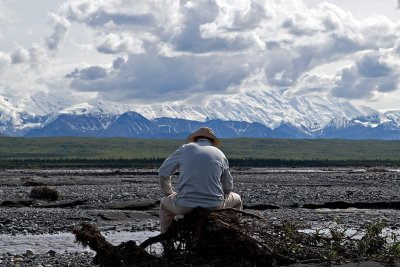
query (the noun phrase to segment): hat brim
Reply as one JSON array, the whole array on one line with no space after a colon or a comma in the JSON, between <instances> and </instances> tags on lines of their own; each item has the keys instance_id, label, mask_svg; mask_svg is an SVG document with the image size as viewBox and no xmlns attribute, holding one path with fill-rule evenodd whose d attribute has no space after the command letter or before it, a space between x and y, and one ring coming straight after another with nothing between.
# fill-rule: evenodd
<instances>
[{"instance_id":1,"label":"hat brim","mask_svg":"<svg viewBox=\"0 0 400 267\"><path fill-rule=\"evenodd\" d=\"M197 137L205 137L209 138L213 140L213 142L212 144L217 147L219 147L221 145L221 141L214 135L210 133L206 132L195 132L191 134L190 134L187 139L188 142L194 142Z\"/></svg>"}]
</instances>

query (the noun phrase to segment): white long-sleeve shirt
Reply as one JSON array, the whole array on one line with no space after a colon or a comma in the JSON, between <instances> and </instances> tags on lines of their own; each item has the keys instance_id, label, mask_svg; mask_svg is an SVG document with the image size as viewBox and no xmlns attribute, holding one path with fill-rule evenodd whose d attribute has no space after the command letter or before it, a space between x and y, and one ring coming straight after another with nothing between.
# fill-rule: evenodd
<instances>
[{"instance_id":1,"label":"white long-sleeve shirt","mask_svg":"<svg viewBox=\"0 0 400 267\"><path fill-rule=\"evenodd\" d=\"M164 194L172 194L171 179L171 175L179 170L180 173L176 188L177 195L176 198L176 203L181 206L188 207L203 207L208 208L220 206L223 202L224 194L229 194L233 188L233 179L229 171L229 165L224 153L216 147L212 146L211 142L205 139L198 140L200 141L183 145L167 158L159 169L160 181L161 188Z\"/></svg>"}]
</instances>

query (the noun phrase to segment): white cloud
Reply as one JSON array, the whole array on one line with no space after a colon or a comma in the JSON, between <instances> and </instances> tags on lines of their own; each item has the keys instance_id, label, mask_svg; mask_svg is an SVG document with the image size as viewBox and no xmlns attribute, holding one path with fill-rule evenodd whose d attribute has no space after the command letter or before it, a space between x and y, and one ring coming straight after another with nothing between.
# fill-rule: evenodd
<instances>
[{"instance_id":1,"label":"white cloud","mask_svg":"<svg viewBox=\"0 0 400 267\"><path fill-rule=\"evenodd\" d=\"M11 13L7 6L6 3L6 1L2 0L0 0L0 21L3 20L8 20L12 15L12 11Z\"/></svg>"},{"instance_id":2,"label":"white cloud","mask_svg":"<svg viewBox=\"0 0 400 267\"><path fill-rule=\"evenodd\" d=\"M97 46L97 50L102 53L110 54L123 53L144 53L143 43L141 40L137 40L126 34L118 34L110 33L102 37Z\"/></svg>"},{"instance_id":3,"label":"white cloud","mask_svg":"<svg viewBox=\"0 0 400 267\"><path fill-rule=\"evenodd\" d=\"M86 24L91 27L96 28L100 28L111 22L117 25L134 25L139 26L152 24L155 18L151 12L151 8L154 3L147 3L143 0L116 1L104 0L106 1L70 0L65 3L61 8L61 14L71 21L74 21Z\"/></svg>"},{"instance_id":4,"label":"white cloud","mask_svg":"<svg viewBox=\"0 0 400 267\"><path fill-rule=\"evenodd\" d=\"M0 53L0 75L2 71L3 70L5 69L8 68L12 61L10 56L8 54L1 52Z\"/></svg>"},{"instance_id":5,"label":"white cloud","mask_svg":"<svg viewBox=\"0 0 400 267\"><path fill-rule=\"evenodd\" d=\"M258 38L252 33L268 15L263 6L253 1L213 1L190 1L180 7L181 25L180 30L174 34L172 39L168 40L177 51L182 51L196 53L203 53L219 51L227 52L234 51L242 51L255 46L259 46L259 43L255 42Z\"/></svg>"},{"instance_id":6,"label":"white cloud","mask_svg":"<svg viewBox=\"0 0 400 267\"><path fill-rule=\"evenodd\" d=\"M83 69L80 70L76 69L71 73L66 76L69 78L79 79L85 81L96 80L102 78L103 78L107 75L107 71L103 68L98 66L93 66Z\"/></svg>"},{"instance_id":7,"label":"white cloud","mask_svg":"<svg viewBox=\"0 0 400 267\"><path fill-rule=\"evenodd\" d=\"M361 54L354 64L351 66L342 70L338 75L336 85L332 92L334 96L353 99L372 98L377 93L383 93L392 92L399 89L400 75L400 62L399 57L392 53L393 50L389 49L378 52L376 51L371 51Z\"/></svg>"},{"instance_id":8,"label":"white cloud","mask_svg":"<svg viewBox=\"0 0 400 267\"><path fill-rule=\"evenodd\" d=\"M114 100L136 99L143 100L149 99L156 100L169 100L184 99L198 94L203 95L218 93L222 93L229 88L239 85L244 78L248 76L252 68L246 63L246 58L240 55L235 57L222 55L220 56L205 56L183 55L176 57L169 57L161 56L156 53L141 54L131 55L125 63L120 57L115 61L113 68L109 69L106 76L98 77L91 79L83 78L78 75L69 75L74 78L71 83L71 87L84 91L99 91L101 95ZM242 64L237 64L240 60Z\"/></svg>"},{"instance_id":9,"label":"white cloud","mask_svg":"<svg viewBox=\"0 0 400 267\"><path fill-rule=\"evenodd\" d=\"M398 86L398 57L400 53L400 25L382 16L356 19L353 14L327 2L308 7L300 0L137 0L65 0L58 11L49 14L50 34L44 34L37 43L42 43L44 39L47 46L21 44L13 51L0 54L0 61L14 63L13 68L22 68L31 75L32 88L50 86L59 90L72 90L76 92L93 92L110 99L142 102L153 101L185 100L200 95L222 94L257 88L267 90L272 87L285 88L288 95L332 91L332 95L352 99L372 99L377 95L395 91ZM339 71L337 76L318 73L319 66L332 66L343 60L348 66ZM51 85L43 81L51 76ZM10 77L6 82L12 87ZM37 75L39 67L43 72ZM67 81L70 87L65 88Z\"/></svg>"},{"instance_id":10,"label":"white cloud","mask_svg":"<svg viewBox=\"0 0 400 267\"><path fill-rule=\"evenodd\" d=\"M36 43L35 42L29 50L30 56L30 61L38 66L39 66L44 62L48 63L47 62L49 58L48 51L41 45Z\"/></svg>"},{"instance_id":11,"label":"white cloud","mask_svg":"<svg viewBox=\"0 0 400 267\"><path fill-rule=\"evenodd\" d=\"M29 61L30 59L30 54L28 50L21 46L17 47L11 54L12 64L17 64Z\"/></svg>"},{"instance_id":12,"label":"white cloud","mask_svg":"<svg viewBox=\"0 0 400 267\"><path fill-rule=\"evenodd\" d=\"M242 1L215 0L181 1L179 5L171 5L171 1L113 1L105 1L97 2L81 0L67 2L62 8L61 14L68 20L81 23L97 32L99 37L96 42L97 50L102 53L129 55L129 60L117 68L110 68L107 74L98 79L83 79L79 76L72 76L71 86L77 90L98 91L103 95L119 99L158 99L162 100L183 99L198 92L223 93L241 85L264 69L264 87L289 87L295 92L306 92L306 86L310 86L309 91L315 91L321 88L334 87L334 95L352 98L369 96L355 92L350 94L340 93L339 83L334 86L333 80L310 72L315 67L346 58L351 61L361 51L393 48L394 44L399 36L396 25L389 20L379 17L364 21L357 20L351 14L329 3L323 3L311 9L303 5L301 1L253 0ZM373 83L382 85L376 90L393 87L396 80L384 85L382 81L374 81L380 77L369 77ZM357 70L359 74L373 69L362 70L365 65L359 58ZM164 8L170 13L171 22L166 21ZM350 74L343 70L343 78ZM213 75L211 71L216 71L220 76ZM342 80L343 85L350 81Z\"/></svg>"},{"instance_id":13,"label":"white cloud","mask_svg":"<svg viewBox=\"0 0 400 267\"><path fill-rule=\"evenodd\" d=\"M53 32L50 36L46 38L46 42L49 49L51 50L55 50L58 46L60 42L65 36L67 33L70 26L70 24L68 20L60 16L53 13L49 14L50 19L49 23L53 28Z\"/></svg>"},{"instance_id":14,"label":"white cloud","mask_svg":"<svg viewBox=\"0 0 400 267\"><path fill-rule=\"evenodd\" d=\"M37 64L41 64L47 57L47 52L41 45L34 43L31 48L27 49L21 45L17 46L11 54L7 56L11 59L12 64L30 63L33 68ZM4 56L6 55L4 52Z\"/></svg>"},{"instance_id":15,"label":"white cloud","mask_svg":"<svg viewBox=\"0 0 400 267\"><path fill-rule=\"evenodd\" d=\"M378 17L375 17L365 20L359 23L361 24L359 28L360 34L366 43L372 48L378 50L381 48L388 48L393 47L394 43L399 39L400 24L396 24L387 18L382 16Z\"/></svg>"},{"instance_id":16,"label":"white cloud","mask_svg":"<svg viewBox=\"0 0 400 267\"><path fill-rule=\"evenodd\" d=\"M320 95L325 94L329 94L329 89L334 87L334 80L331 75L312 73L307 73L307 74L300 76L295 86L290 90L286 92L286 96L289 97L295 95L303 95L314 94L316 93Z\"/></svg>"}]
</instances>

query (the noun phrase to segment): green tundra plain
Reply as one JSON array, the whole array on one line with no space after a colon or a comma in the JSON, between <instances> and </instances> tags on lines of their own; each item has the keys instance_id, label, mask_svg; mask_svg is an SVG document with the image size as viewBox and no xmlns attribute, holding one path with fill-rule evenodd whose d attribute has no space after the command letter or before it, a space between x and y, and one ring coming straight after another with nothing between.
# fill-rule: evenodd
<instances>
[{"instance_id":1,"label":"green tundra plain","mask_svg":"<svg viewBox=\"0 0 400 267\"><path fill-rule=\"evenodd\" d=\"M181 145L185 143L186 140L157 139L111 138L50 137L46 138L30 138L0 137L0 166L5 167L13 165L50 165L54 164L67 165L87 165L145 166L157 166L166 157ZM226 155L232 166L258 166L262 167L273 166L359 166L363 165L380 166L400 166L400 141L366 140L318 139L299 140L295 139L272 139L237 138L233 139L222 139L221 149Z\"/></svg>"}]
</instances>

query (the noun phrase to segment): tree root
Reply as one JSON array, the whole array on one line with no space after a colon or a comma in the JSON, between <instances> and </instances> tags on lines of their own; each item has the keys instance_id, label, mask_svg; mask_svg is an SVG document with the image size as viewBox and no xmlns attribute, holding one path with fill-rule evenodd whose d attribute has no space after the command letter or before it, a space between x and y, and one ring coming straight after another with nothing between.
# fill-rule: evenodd
<instances>
[{"instance_id":1,"label":"tree root","mask_svg":"<svg viewBox=\"0 0 400 267\"><path fill-rule=\"evenodd\" d=\"M331 236L324 236L317 232L313 234L306 234L299 231L293 223L285 222L281 225L275 225L257 215L233 209L219 210L211 210L200 208L196 208L182 219L173 222L169 229L165 233L149 238L138 246L133 240L116 246L107 242L97 229L93 226L83 224L82 229L74 231L77 241L97 252L94 261L102 267L114 266L118 267L135 266L199 266L206 264L210 266L278 266L304 262L325 263L339 263L345 261L376 260L381 261L396 260L400 258L400 248L392 246L384 241L380 234L384 226L380 223L369 226L364 238L357 240L345 236L343 229L330 229ZM144 249L155 243L161 243L164 248L164 254L156 256L149 253ZM232 221L232 215L237 217Z\"/></svg>"},{"instance_id":2,"label":"tree root","mask_svg":"<svg viewBox=\"0 0 400 267\"><path fill-rule=\"evenodd\" d=\"M77 229L73 230L77 242L81 244L85 247L89 246L92 250L96 251L96 255L93 260L94 263L99 264L100 267L108 267L113 266L117 267L136 266L169 266L165 264L162 259L150 254L140 247L136 245L135 241L124 242L117 246L112 245L104 238L96 227L88 224L83 224L81 229Z\"/></svg>"}]
</instances>

